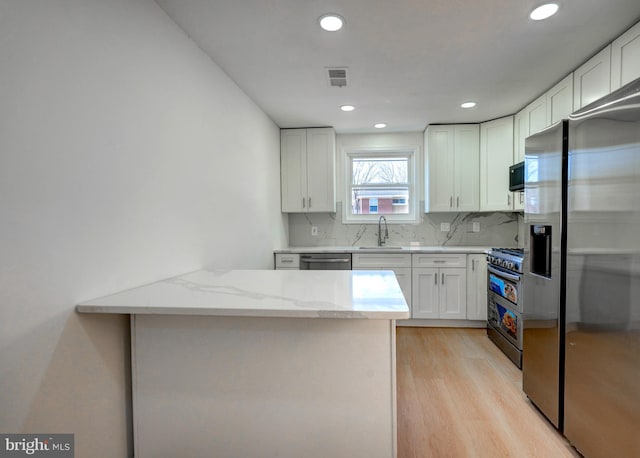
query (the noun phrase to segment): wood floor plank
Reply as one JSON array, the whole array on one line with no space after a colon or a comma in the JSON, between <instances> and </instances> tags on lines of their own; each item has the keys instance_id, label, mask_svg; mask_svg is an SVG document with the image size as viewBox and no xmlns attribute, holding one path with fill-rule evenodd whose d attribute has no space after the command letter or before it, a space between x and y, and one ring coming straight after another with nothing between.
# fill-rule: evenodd
<instances>
[{"instance_id":1,"label":"wood floor plank","mask_svg":"<svg viewBox=\"0 0 640 458\"><path fill-rule=\"evenodd\" d=\"M578 457L579 455L530 402L522 391L522 373L490 342L484 329L428 328L398 327L397 332L398 445L398 458L447 457L554 457Z\"/></svg>"}]
</instances>

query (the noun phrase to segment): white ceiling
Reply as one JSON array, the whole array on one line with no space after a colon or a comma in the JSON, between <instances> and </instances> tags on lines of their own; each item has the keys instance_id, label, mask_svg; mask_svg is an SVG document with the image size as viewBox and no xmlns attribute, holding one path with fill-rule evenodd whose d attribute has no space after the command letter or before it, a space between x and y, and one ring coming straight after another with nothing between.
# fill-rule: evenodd
<instances>
[{"instance_id":1,"label":"white ceiling","mask_svg":"<svg viewBox=\"0 0 640 458\"><path fill-rule=\"evenodd\" d=\"M640 19L640 0L559 0L560 11L549 20L536 22L528 19L529 12L542 1L534 0L155 0L167 13L280 127L334 126L339 133L372 132L374 122L388 123L387 131L421 131L430 123L479 122L515 113L582 63ZM347 22L341 31L331 33L321 30L316 20L327 12L339 13ZM329 87L325 67L349 67L349 86L343 88ZM478 101L477 108L463 110L459 104L466 100ZM356 105L356 111L345 113L338 108L343 104Z\"/></svg>"}]
</instances>

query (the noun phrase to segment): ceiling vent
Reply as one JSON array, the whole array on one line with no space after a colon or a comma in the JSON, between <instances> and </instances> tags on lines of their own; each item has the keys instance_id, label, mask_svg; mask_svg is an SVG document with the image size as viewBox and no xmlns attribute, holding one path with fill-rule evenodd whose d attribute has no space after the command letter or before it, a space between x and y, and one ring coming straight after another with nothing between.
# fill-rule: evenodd
<instances>
[{"instance_id":1,"label":"ceiling vent","mask_svg":"<svg viewBox=\"0 0 640 458\"><path fill-rule=\"evenodd\" d=\"M342 87L347 86L347 70L346 66L341 68L327 68L329 83L330 87Z\"/></svg>"}]
</instances>

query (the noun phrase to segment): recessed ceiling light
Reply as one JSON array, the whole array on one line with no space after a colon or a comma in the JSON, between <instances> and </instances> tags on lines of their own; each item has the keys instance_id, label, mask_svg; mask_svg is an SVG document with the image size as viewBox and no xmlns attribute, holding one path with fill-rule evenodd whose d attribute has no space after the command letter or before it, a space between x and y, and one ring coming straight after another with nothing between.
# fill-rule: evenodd
<instances>
[{"instance_id":1,"label":"recessed ceiling light","mask_svg":"<svg viewBox=\"0 0 640 458\"><path fill-rule=\"evenodd\" d=\"M354 110L356 108L352 105L343 105L340 107L342 111L349 112Z\"/></svg>"},{"instance_id":2,"label":"recessed ceiling light","mask_svg":"<svg viewBox=\"0 0 640 458\"><path fill-rule=\"evenodd\" d=\"M533 20L543 20L555 14L558 10L559 6L555 3L550 3L541 5L536 8L531 12L530 17Z\"/></svg>"},{"instance_id":3,"label":"recessed ceiling light","mask_svg":"<svg viewBox=\"0 0 640 458\"><path fill-rule=\"evenodd\" d=\"M375 128L380 129L385 128L387 125L384 123L378 123L374 125Z\"/></svg>"},{"instance_id":4,"label":"recessed ceiling light","mask_svg":"<svg viewBox=\"0 0 640 458\"><path fill-rule=\"evenodd\" d=\"M332 13L324 15L319 18L319 24L324 30L332 32L340 30L343 26L344 20L341 16Z\"/></svg>"},{"instance_id":5,"label":"recessed ceiling light","mask_svg":"<svg viewBox=\"0 0 640 458\"><path fill-rule=\"evenodd\" d=\"M463 103L461 105L462 108L472 108L476 106L476 102L471 101L468 101Z\"/></svg>"}]
</instances>

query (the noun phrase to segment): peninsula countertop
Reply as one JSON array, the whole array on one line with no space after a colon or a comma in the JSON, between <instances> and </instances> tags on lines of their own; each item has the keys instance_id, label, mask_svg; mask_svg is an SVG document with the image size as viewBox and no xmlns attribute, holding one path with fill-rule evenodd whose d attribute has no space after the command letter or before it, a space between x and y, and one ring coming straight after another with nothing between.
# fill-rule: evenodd
<instances>
[{"instance_id":1,"label":"peninsula countertop","mask_svg":"<svg viewBox=\"0 0 640 458\"><path fill-rule=\"evenodd\" d=\"M395 275L390 271L309 271L287 270L200 270L77 304L77 311L83 313L186 315L265 317L376 319L393 320L410 318L409 310Z\"/></svg>"}]
</instances>

